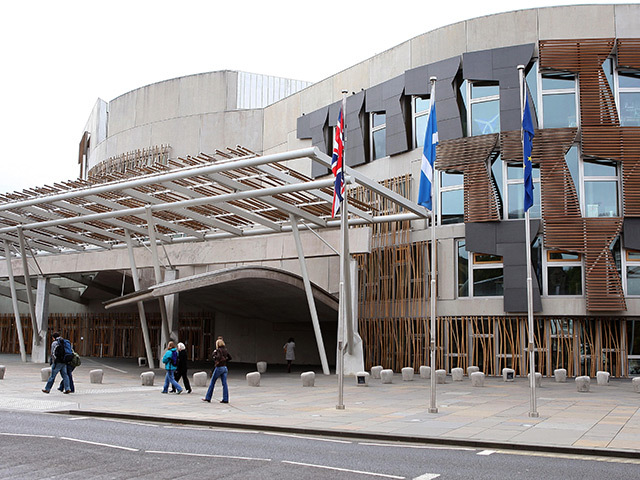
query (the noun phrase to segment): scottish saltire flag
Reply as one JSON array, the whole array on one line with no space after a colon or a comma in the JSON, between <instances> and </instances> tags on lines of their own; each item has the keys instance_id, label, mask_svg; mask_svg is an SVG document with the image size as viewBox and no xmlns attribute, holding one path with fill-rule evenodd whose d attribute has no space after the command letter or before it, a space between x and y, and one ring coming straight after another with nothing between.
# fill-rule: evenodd
<instances>
[{"instance_id":1,"label":"scottish saltire flag","mask_svg":"<svg viewBox=\"0 0 640 480\"><path fill-rule=\"evenodd\" d=\"M532 146L532 142L534 135L533 125L528 100L528 95L525 94L525 104L522 123L523 135L523 151L524 173L524 211L527 212L534 202L533 197L533 190L532 165L531 160Z\"/></svg>"},{"instance_id":2,"label":"scottish saltire flag","mask_svg":"<svg viewBox=\"0 0 640 480\"><path fill-rule=\"evenodd\" d=\"M339 212L343 199L344 192L343 169L344 145L343 136L344 126L344 122L342 109L340 109L333 142L333 151L331 165L331 169L334 176L334 191L332 209L332 219Z\"/></svg>"},{"instance_id":3,"label":"scottish saltire flag","mask_svg":"<svg viewBox=\"0 0 640 480\"><path fill-rule=\"evenodd\" d=\"M436 116L435 101L432 99L426 132L423 150L418 197L418 204L423 206L432 211L432 190L434 166L436 155L436 147L438 143L437 121Z\"/></svg>"}]
</instances>

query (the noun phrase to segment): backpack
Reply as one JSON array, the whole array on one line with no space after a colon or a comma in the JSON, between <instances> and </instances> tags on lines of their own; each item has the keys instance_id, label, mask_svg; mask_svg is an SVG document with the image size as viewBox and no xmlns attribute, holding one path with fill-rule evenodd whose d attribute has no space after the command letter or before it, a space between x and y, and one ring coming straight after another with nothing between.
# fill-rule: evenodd
<instances>
[{"instance_id":1,"label":"backpack","mask_svg":"<svg viewBox=\"0 0 640 480\"><path fill-rule=\"evenodd\" d=\"M66 339L64 339L60 337L58 341L60 343L61 341L64 349L64 351L62 360L64 364L65 363L69 364L73 359L74 358L74 354L70 341Z\"/></svg>"},{"instance_id":2,"label":"backpack","mask_svg":"<svg viewBox=\"0 0 640 480\"><path fill-rule=\"evenodd\" d=\"M172 350L172 354L171 361L172 365L177 367L178 363L178 353L176 349Z\"/></svg>"},{"instance_id":3,"label":"backpack","mask_svg":"<svg viewBox=\"0 0 640 480\"><path fill-rule=\"evenodd\" d=\"M77 367L81 365L81 358L74 350L73 355L73 359L68 364L74 367Z\"/></svg>"}]
</instances>

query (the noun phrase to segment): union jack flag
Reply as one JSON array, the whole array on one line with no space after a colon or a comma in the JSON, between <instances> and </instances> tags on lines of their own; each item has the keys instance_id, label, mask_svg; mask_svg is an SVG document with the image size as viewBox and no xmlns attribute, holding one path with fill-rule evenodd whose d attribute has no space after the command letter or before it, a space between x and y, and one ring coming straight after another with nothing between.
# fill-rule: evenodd
<instances>
[{"instance_id":1,"label":"union jack flag","mask_svg":"<svg viewBox=\"0 0 640 480\"><path fill-rule=\"evenodd\" d=\"M339 212L343 200L345 185L344 187L343 174L344 142L344 122L342 109L339 110L338 123L335 128L335 133L333 143L333 151L331 165L331 169L335 179L334 186L334 192L332 208L332 219Z\"/></svg>"}]
</instances>

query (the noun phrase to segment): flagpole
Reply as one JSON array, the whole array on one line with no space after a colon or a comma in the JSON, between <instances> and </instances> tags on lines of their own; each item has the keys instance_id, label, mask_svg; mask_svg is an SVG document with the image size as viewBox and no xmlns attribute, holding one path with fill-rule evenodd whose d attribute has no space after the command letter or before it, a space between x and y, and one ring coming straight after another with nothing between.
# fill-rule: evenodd
<instances>
[{"instance_id":1,"label":"flagpole","mask_svg":"<svg viewBox=\"0 0 640 480\"><path fill-rule=\"evenodd\" d=\"M435 164L433 167L431 195L431 257L430 268L431 272L430 291L430 366L431 370L430 381L430 404L429 413L438 413L438 409L436 403L436 375L435 371L436 359L436 272L435 267L437 263L436 257L435 208L435 191L437 183L435 180ZM431 106L435 104L435 98L436 76L430 77L431 88L430 99L430 113L432 110Z\"/></svg>"},{"instance_id":2,"label":"flagpole","mask_svg":"<svg viewBox=\"0 0 640 480\"><path fill-rule=\"evenodd\" d=\"M340 206L341 230L340 278L339 307L338 357L338 402L336 409L343 410L345 407L343 398L344 386L344 357L345 351L344 339L345 322L350 322L351 316L348 311L351 302L346 298L350 296L350 286L346 284L348 277L349 260L348 257L348 224L347 219L348 215L346 179L345 172L345 163L346 151L344 127L341 133L343 138L342 163L342 176L344 187L343 199ZM347 90L342 90L342 118L343 126L346 126L346 100Z\"/></svg>"},{"instance_id":3,"label":"flagpole","mask_svg":"<svg viewBox=\"0 0 640 480\"><path fill-rule=\"evenodd\" d=\"M532 283L531 260L530 231L530 218L529 209L525 207L525 243L527 270L527 304L528 326L528 344L529 366L530 396L530 406L529 417L540 417L537 411L536 398L535 361L534 327L533 316L533 298ZM524 65L518 65L519 80L521 99L521 120L524 116L525 97L527 93L524 87ZM521 136L523 152L524 155L524 133L522 125L521 127ZM523 171L525 168L525 163L523 157ZM524 176L523 174L523 188L524 186Z\"/></svg>"}]
</instances>

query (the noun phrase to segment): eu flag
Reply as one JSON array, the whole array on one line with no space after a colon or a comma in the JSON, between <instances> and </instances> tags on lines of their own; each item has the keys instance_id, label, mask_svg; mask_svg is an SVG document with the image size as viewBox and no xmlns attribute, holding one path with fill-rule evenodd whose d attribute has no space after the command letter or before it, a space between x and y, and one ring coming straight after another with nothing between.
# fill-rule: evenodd
<instances>
[{"instance_id":1,"label":"eu flag","mask_svg":"<svg viewBox=\"0 0 640 480\"><path fill-rule=\"evenodd\" d=\"M423 150L418 197L418 204L423 206L429 210L432 210L432 197L433 179L434 165L436 157L436 147L438 143L438 138L436 112L434 99L432 97Z\"/></svg>"},{"instance_id":2,"label":"eu flag","mask_svg":"<svg viewBox=\"0 0 640 480\"><path fill-rule=\"evenodd\" d=\"M532 146L532 142L534 135L533 125L528 100L528 95L526 95L522 124L523 134L523 150L524 172L524 211L527 212L534 202L533 197L533 190L532 165L531 160Z\"/></svg>"}]
</instances>

